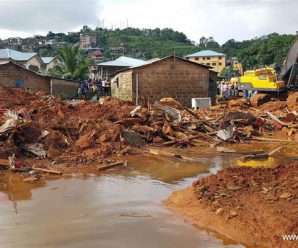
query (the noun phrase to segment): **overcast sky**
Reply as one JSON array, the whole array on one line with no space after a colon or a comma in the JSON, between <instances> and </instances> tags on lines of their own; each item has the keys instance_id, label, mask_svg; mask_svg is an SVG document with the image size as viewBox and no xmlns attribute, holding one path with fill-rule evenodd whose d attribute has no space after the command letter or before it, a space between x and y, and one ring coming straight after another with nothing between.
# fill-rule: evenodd
<instances>
[{"instance_id":1,"label":"overcast sky","mask_svg":"<svg viewBox=\"0 0 298 248\"><path fill-rule=\"evenodd\" d=\"M26 37L35 34L45 34L49 31L58 32L78 31L84 24L93 27L103 25L108 28L122 28L126 26L142 28L169 27L185 33L190 39L198 42L201 36L213 36L218 42L222 43L232 38L239 40L249 39L273 32L284 33L296 33L298 29L298 0L0 0L0 39L15 36Z\"/></svg>"}]
</instances>

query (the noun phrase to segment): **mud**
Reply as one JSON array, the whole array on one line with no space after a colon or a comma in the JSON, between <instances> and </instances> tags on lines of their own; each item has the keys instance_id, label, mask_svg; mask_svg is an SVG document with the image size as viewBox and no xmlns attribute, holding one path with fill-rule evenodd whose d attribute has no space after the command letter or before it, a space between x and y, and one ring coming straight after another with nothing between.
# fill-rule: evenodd
<instances>
[{"instance_id":1,"label":"mud","mask_svg":"<svg viewBox=\"0 0 298 248\"><path fill-rule=\"evenodd\" d=\"M289 113L286 102L272 101L264 104L258 109L252 108L249 101L241 99L221 103L208 110L198 110L193 112L185 108L178 102L173 99L161 99L161 103L142 107L137 110L131 103L107 97L102 102L94 103L83 101L65 102L56 97L43 95L42 93L28 93L20 89L0 88L0 94L4 96L0 101L0 124L5 123L5 110L16 111L19 124L12 129L0 134L0 159L6 159L14 153L24 168L35 166L56 169L63 167L70 168L77 166L88 166L92 167L107 163L112 163L131 155L139 156L147 151L140 148L146 145L158 147L170 147L189 148L194 146L200 148L205 145L223 143L222 138L217 137L217 131L236 125L236 131L224 144L249 143L255 137L265 136L276 137L283 134L284 140L290 140L294 142L298 136L297 116L296 112ZM38 144L42 149L42 153L47 155L44 157L34 155L23 147L29 144ZM274 120L265 114L265 110L272 110L277 119L281 117L284 122ZM133 109L135 113L131 114Z\"/></svg>"},{"instance_id":2,"label":"mud","mask_svg":"<svg viewBox=\"0 0 298 248\"><path fill-rule=\"evenodd\" d=\"M281 165L274 168L264 168L260 167L256 168L247 167L235 168L228 168L220 171L215 175L211 175L205 178L195 181L192 186L186 189L172 194L165 202L171 209L186 216L193 222L200 226L208 227L221 233L250 247L294 247L296 241L284 241L281 235L294 234L298 234L298 180L297 176L298 166L298 162L293 164Z\"/></svg>"},{"instance_id":3,"label":"mud","mask_svg":"<svg viewBox=\"0 0 298 248\"><path fill-rule=\"evenodd\" d=\"M0 219L2 228L0 234L0 240L1 248L22 247L112 247L195 247L218 248L238 248L243 247L232 240L209 230L199 230L183 219L165 208L160 202L175 190L181 189L192 182L197 176L201 177L215 172L229 161L233 162L235 158L207 157L202 157L198 163L188 163L177 160L160 157L137 158L133 156L128 162L128 167L112 169L98 176L93 174L87 174L89 167L86 167L86 173L48 180L44 179L40 182L26 183L22 182L22 174L12 174L5 171L0 179L4 177L10 180L9 187L0 190Z\"/></svg>"}]
</instances>

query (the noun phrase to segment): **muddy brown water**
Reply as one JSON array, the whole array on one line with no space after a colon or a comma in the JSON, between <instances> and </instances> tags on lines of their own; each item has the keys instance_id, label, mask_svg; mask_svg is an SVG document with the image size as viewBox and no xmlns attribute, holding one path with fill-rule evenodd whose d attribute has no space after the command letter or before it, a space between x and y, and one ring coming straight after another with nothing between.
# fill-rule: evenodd
<instances>
[{"instance_id":1,"label":"muddy brown water","mask_svg":"<svg viewBox=\"0 0 298 248\"><path fill-rule=\"evenodd\" d=\"M128 168L120 168L108 171L99 176L78 174L73 175L69 178L65 178L39 183L24 183L19 186L11 179L2 186L0 194L0 248L53 247L161 247L243 247L243 246L207 230L199 230L179 216L168 210L161 202L168 197L170 193L188 186L196 178L205 176L231 164L237 164L238 160L234 156L210 157L200 158L198 163L187 163L176 160L149 158L145 160L133 159L129 160Z\"/></svg>"}]
</instances>

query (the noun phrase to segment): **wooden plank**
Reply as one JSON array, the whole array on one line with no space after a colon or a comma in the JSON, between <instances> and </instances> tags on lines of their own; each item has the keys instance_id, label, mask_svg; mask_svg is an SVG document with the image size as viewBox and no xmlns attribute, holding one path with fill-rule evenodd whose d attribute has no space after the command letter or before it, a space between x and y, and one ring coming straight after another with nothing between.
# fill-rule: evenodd
<instances>
[{"instance_id":1,"label":"wooden plank","mask_svg":"<svg viewBox=\"0 0 298 248\"><path fill-rule=\"evenodd\" d=\"M139 134L132 130L121 130L121 135L126 142L130 145L134 147L140 148L145 146L146 145L145 141L141 138Z\"/></svg>"},{"instance_id":2,"label":"wooden plank","mask_svg":"<svg viewBox=\"0 0 298 248\"><path fill-rule=\"evenodd\" d=\"M156 101L154 104L154 108L155 107L161 110L165 113L169 115L173 121L180 122L181 120L180 110L179 112L178 110L173 108L166 105L162 105L160 102Z\"/></svg>"},{"instance_id":3,"label":"wooden plank","mask_svg":"<svg viewBox=\"0 0 298 248\"><path fill-rule=\"evenodd\" d=\"M9 165L9 160L5 159L0 159L0 166L9 166L10 164Z\"/></svg>"},{"instance_id":4,"label":"wooden plank","mask_svg":"<svg viewBox=\"0 0 298 248\"><path fill-rule=\"evenodd\" d=\"M292 143L298 143L298 141L290 140L279 139L265 138L257 137L253 137L249 139L254 140L260 141L271 142L277 142Z\"/></svg>"},{"instance_id":5,"label":"wooden plank","mask_svg":"<svg viewBox=\"0 0 298 248\"><path fill-rule=\"evenodd\" d=\"M197 162L197 159L183 155L167 151L163 150L161 150L150 148L149 151L149 153L157 156L164 156L176 158L186 161L191 162Z\"/></svg>"},{"instance_id":6,"label":"wooden plank","mask_svg":"<svg viewBox=\"0 0 298 248\"><path fill-rule=\"evenodd\" d=\"M272 119L276 122L283 126L287 126L289 125L285 123L280 120L274 115L270 112L269 111L265 111L266 114Z\"/></svg>"},{"instance_id":7,"label":"wooden plank","mask_svg":"<svg viewBox=\"0 0 298 248\"><path fill-rule=\"evenodd\" d=\"M61 171L57 171L48 169L41 168L33 167L32 170L39 171L51 174L62 175L62 172Z\"/></svg>"},{"instance_id":8,"label":"wooden plank","mask_svg":"<svg viewBox=\"0 0 298 248\"><path fill-rule=\"evenodd\" d=\"M97 168L99 172L100 171L106 170L117 166L123 166L128 163L125 161L126 162L120 161L117 162L105 165L100 166Z\"/></svg>"}]
</instances>

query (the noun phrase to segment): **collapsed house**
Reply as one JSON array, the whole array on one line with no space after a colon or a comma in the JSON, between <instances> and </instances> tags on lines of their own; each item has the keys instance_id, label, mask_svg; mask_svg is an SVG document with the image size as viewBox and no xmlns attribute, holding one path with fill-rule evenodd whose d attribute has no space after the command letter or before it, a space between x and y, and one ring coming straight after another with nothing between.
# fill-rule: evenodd
<instances>
[{"instance_id":1,"label":"collapsed house","mask_svg":"<svg viewBox=\"0 0 298 248\"><path fill-rule=\"evenodd\" d=\"M0 86L5 87L13 87L27 89L31 91L41 91L46 94L56 95L65 98L74 98L77 94L77 90L79 86L79 82L74 80L69 80L47 76L41 74L25 68L21 66L10 61L6 62L0 62Z\"/></svg>"},{"instance_id":2,"label":"collapsed house","mask_svg":"<svg viewBox=\"0 0 298 248\"><path fill-rule=\"evenodd\" d=\"M142 101L154 103L162 98L173 97L187 107L190 107L193 98L203 98L210 97L213 104L216 96L216 83L217 79L216 72L209 70L210 67L192 62L175 56L171 56L143 65L124 69L113 74L112 85L111 83L112 96L124 100L131 101L137 105Z\"/></svg>"}]
</instances>

